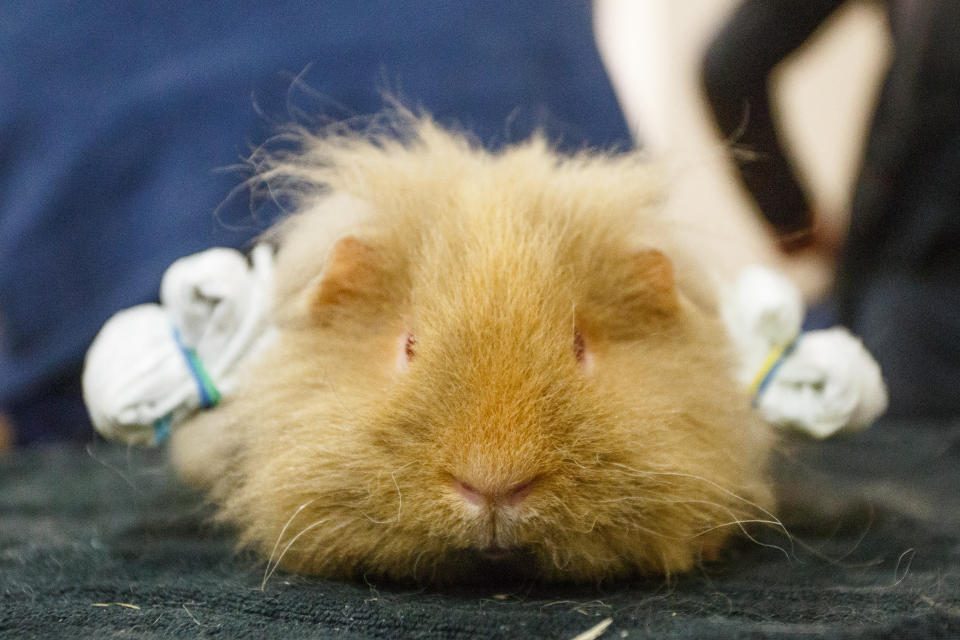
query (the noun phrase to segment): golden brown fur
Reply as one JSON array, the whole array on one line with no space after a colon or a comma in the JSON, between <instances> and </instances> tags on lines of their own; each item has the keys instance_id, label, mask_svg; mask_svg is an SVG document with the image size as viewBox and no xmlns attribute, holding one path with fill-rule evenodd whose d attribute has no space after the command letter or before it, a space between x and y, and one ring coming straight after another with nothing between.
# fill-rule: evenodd
<instances>
[{"instance_id":1,"label":"golden brown fur","mask_svg":"<svg viewBox=\"0 0 960 640\"><path fill-rule=\"evenodd\" d=\"M694 285L705 282L658 216L655 179L637 154L557 156L538 138L494 156L420 118L403 139L337 134L306 138L303 154L262 159L263 179L287 193L300 193L300 210L279 228L277 341L250 370L245 383L227 403L181 428L174 438L174 459L187 478L208 488L224 520L238 527L242 541L286 569L329 576L377 575L415 581L470 579L487 567L482 551L509 549L510 558L545 580L587 581L645 573L682 573L717 551L743 520L766 519L770 499L764 469L770 438L732 378L731 354L710 302ZM516 499L475 505L458 486Z\"/></svg>"}]
</instances>

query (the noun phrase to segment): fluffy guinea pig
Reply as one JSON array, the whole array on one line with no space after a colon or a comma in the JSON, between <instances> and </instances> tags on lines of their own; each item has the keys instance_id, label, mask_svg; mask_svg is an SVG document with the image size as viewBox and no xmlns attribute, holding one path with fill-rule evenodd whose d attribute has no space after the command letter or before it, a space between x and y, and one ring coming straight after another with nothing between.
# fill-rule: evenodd
<instances>
[{"instance_id":1,"label":"fluffy guinea pig","mask_svg":"<svg viewBox=\"0 0 960 640\"><path fill-rule=\"evenodd\" d=\"M301 152L259 158L260 180L296 200L296 211L272 232L277 245L276 340L259 355L228 402L180 427L172 443L173 460L185 478L207 489L221 519L238 528L241 544L259 550L272 566L330 577L373 576L419 582L468 580L506 564L543 581L593 581L642 574L675 574L713 557L745 521L769 518L771 495L764 466L772 438L733 379L733 355L702 275L658 211L657 179L638 154L560 156L538 137L493 155L423 118L409 119L402 135L303 134Z\"/></svg>"}]
</instances>

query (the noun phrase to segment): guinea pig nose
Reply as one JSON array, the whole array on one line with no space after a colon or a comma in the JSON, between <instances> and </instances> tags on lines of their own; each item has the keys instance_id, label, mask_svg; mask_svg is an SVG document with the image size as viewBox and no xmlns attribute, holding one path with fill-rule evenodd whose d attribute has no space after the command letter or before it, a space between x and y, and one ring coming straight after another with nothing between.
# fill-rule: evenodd
<instances>
[{"instance_id":1,"label":"guinea pig nose","mask_svg":"<svg viewBox=\"0 0 960 640\"><path fill-rule=\"evenodd\" d=\"M455 488L467 501L474 505L493 504L499 504L511 506L515 506L524 500L530 492L534 481L532 479L504 487L486 488L479 488L454 476L453 483Z\"/></svg>"}]
</instances>

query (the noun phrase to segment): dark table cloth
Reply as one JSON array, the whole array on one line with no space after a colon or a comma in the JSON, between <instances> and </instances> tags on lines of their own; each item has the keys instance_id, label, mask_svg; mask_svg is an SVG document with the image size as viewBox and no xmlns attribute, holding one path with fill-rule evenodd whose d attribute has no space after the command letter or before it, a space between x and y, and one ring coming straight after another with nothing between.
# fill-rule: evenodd
<instances>
[{"instance_id":1,"label":"dark table cloth","mask_svg":"<svg viewBox=\"0 0 960 640\"><path fill-rule=\"evenodd\" d=\"M208 524L209 511L198 496L180 484L159 451L128 450L101 444L82 449L46 445L0 455L0 637L212 637L231 638L358 637L469 638L473 637L572 638L607 618L613 619L603 638L694 637L958 638L960 627L960 420L936 422L888 421L853 437L820 443L786 440L775 466L785 495L779 512L792 533L792 540L772 529L755 533L764 546L746 541L735 546L722 561L667 583L657 579L596 586L561 586L493 583L470 587L421 589L386 584L340 583L276 572L262 591L264 561L233 550L230 534Z\"/></svg>"}]
</instances>

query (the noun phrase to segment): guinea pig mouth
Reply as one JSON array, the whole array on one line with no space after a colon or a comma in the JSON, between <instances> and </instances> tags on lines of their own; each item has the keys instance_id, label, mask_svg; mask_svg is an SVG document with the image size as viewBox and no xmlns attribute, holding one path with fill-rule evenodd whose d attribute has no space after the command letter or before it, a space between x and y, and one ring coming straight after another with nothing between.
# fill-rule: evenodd
<instances>
[{"instance_id":1,"label":"guinea pig mouth","mask_svg":"<svg viewBox=\"0 0 960 640\"><path fill-rule=\"evenodd\" d=\"M470 582L497 583L527 580L536 576L536 563L533 554L520 548L508 548L496 546L492 546L474 550L475 568Z\"/></svg>"},{"instance_id":2,"label":"guinea pig mouth","mask_svg":"<svg viewBox=\"0 0 960 640\"><path fill-rule=\"evenodd\" d=\"M497 546L491 546L477 551L477 553L482 560L495 563L515 560L523 554L517 548L508 548Z\"/></svg>"}]
</instances>

